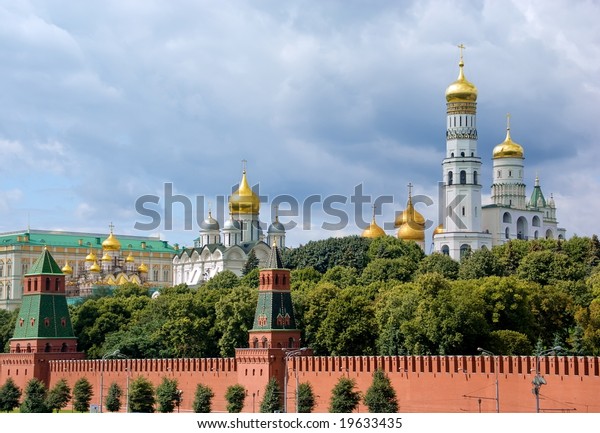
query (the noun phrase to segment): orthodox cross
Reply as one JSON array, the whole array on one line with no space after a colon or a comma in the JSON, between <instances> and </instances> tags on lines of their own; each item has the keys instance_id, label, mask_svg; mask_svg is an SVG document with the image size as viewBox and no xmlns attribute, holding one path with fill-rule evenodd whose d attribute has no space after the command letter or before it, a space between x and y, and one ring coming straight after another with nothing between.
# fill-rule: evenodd
<instances>
[{"instance_id":1,"label":"orthodox cross","mask_svg":"<svg viewBox=\"0 0 600 433\"><path fill-rule=\"evenodd\" d=\"M463 50L466 49L466 46L462 43L457 46L459 48L460 52L460 60L462 63L463 59Z\"/></svg>"}]
</instances>

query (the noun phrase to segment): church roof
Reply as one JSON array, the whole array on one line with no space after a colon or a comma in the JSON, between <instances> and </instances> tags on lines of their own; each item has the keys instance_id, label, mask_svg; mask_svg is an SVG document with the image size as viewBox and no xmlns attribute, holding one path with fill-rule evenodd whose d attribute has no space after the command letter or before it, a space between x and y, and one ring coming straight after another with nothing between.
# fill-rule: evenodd
<instances>
[{"instance_id":1,"label":"church roof","mask_svg":"<svg viewBox=\"0 0 600 433\"><path fill-rule=\"evenodd\" d=\"M63 275L63 273L61 269L47 249L44 249L42 253L31 267L26 275L54 274Z\"/></svg>"},{"instance_id":2,"label":"church roof","mask_svg":"<svg viewBox=\"0 0 600 433\"><path fill-rule=\"evenodd\" d=\"M69 314L66 297L46 294L31 295L23 296L12 339L53 338L74 338L74 334Z\"/></svg>"},{"instance_id":3,"label":"church roof","mask_svg":"<svg viewBox=\"0 0 600 433\"><path fill-rule=\"evenodd\" d=\"M0 245L4 246L21 245L38 245L51 247L60 247L75 248L83 250L87 252L91 249L101 249L103 241L108 235L92 233L57 231L31 229L20 231L0 233ZM118 237L123 248L132 251L150 251L160 253L170 253L174 254L176 250L168 242L155 237L120 235Z\"/></svg>"}]
</instances>

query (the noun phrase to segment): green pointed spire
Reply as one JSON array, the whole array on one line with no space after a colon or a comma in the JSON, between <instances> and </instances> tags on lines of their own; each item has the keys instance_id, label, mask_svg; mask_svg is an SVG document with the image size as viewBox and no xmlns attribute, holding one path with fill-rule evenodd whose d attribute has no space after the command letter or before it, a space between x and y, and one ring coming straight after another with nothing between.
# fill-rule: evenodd
<instances>
[{"instance_id":1,"label":"green pointed spire","mask_svg":"<svg viewBox=\"0 0 600 433\"><path fill-rule=\"evenodd\" d=\"M64 275L60 267L46 248L44 248L43 252L25 275L32 275L49 274Z\"/></svg>"}]
</instances>

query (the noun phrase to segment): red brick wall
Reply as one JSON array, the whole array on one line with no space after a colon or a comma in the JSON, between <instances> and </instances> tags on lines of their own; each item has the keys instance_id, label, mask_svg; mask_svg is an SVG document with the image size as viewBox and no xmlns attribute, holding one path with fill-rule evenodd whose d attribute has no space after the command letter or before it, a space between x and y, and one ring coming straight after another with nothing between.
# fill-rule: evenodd
<instances>
[{"instance_id":1,"label":"red brick wall","mask_svg":"<svg viewBox=\"0 0 600 433\"><path fill-rule=\"evenodd\" d=\"M496 411L494 359L490 357L466 356L431 357L427 356L399 357L309 357L296 358L288 363L288 406L293 409L295 402L296 372L299 383L310 382L317 397L315 412L327 412L331 391L340 377L344 375L356 380L357 388L364 393L371 384L373 371L381 367L388 375L397 393L401 412L479 412L492 412ZM597 397L600 392L599 357L541 357L541 373L548 383L540 389L540 409L545 412L600 412L600 402ZM535 357L497 357L500 407L501 412L535 412L536 405L531 382L535 374ZM366 412L367 408L361 404L358 411Z\"/></svg>"},{"instance_id":2,"label":"red brick wall","mask_svg":"<svg viewBox=\"0 0 600 433\"><path fill-rule=\"evenodd\" d=\"M100 405L100 384L103 383L103 400L105 399L109 387L112 382L118 383L125 394L127 385L128 377L130 382L137 377L142 375L149 379L156 388L164 377L177 379L179 388L183 391L183 399L180 411L191 412L196 388L199 383L210 386L215 394L213 401L213 411L218 412L226 411L225 393L228 386L237 383L237 375L235 359L231 358L221 359L203 359L156 359L134 360L122 359L70 361L59 361L51 363L51 387L61 378L65 378L71 387L81 377L87 377L93 387L94 395L90 404ZM122 411L125 411L125 396L122 400Z\"/></svg>"},{"instance_id":3,"label":"red brick wall","mask_svg":"<svg viewBox=\"0 0 600 433\"><path fill-rule=\"evenodd\" d=\"M298 383L310 382L317 397L316 412L327 412L331 391L339 378L345 376L355 379L359 390L364 393L371 384L373 372L379 367L388 374L397 393L401 412L495 412L495 363L493 358L482 356L439 356L357 357L307 357L292 358L288 363L288 406L290 413L295 408L296 373ZM99 392L102 369L104 396L113 380L125 390L128 376L131 380L140 375L146 376L156 387L165 376L177 379L183 392L181 411L191 411L196 385L201 382L214 390L213 411L226 411L225 393L228 386L241 382L248 391L244 412L258 411L264 388L270 375L275 375L282 384L285 364L276 349L253 350L246 348L238 363L234 358L218 359L88 360L38 362L39 354L4 354L0 359L0 384L4 383L10 369L10 375L22 389L32 374L32 367L40 375L46 374L44 364L48 366L49 387L53 386L59 379L66 378L71 388L79 377L87 376L94 388L93 404L99 404ZM541 357L540 370L548 383L541 387L540 407L543 412L600 412L600 357ZM536 406L531 383L536 371L536 357L497 357L500 401L501 412L534 412ZM361 404L358 411L365 412L367 408ZM14 374L19 367L19 375Z\"/></svg>"}]
</instances>

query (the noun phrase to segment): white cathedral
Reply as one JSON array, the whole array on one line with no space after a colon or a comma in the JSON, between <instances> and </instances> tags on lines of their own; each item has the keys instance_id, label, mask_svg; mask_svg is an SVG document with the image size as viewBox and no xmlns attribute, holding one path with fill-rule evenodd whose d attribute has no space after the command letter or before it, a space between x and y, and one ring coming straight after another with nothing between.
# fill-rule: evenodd
<instances>
[{"instance_id":1,"label":"white cathedral","mask_svg":"<svg viewBox=\"0 0 600 433\"><path fill-rule=\"evenodd\" d=\"M265 239L259 220L260 200L258 196L249 186L244 168L239 188L229 198L229 218L223 225L222 229L209 210L207 218L200 224L200 237L194 241L194 248L183 248L173 259L173 285L184 284L191 286L197 286L225 270L229 270L240 276L250 254L252 250L259 262L259 267L266 265L271 249L270 245L276 245L283 250L285 246L285 227L279 222L277 214L267 230L267 238Z\"/></svg>"},{"instance_id":2,"label":"white cathedral","mask_svg":"<svg viewBox=\"0 0 600 433\"><path fill-rule=\"evenodd\" d=\"M493 181L491 193L491 204L482 206L480 176L482 163L477 151L476 106L477 88L465 78L461 45L458 79L446 89L447 110L446 133L446 156L442 162L443 179L440 197L441 220L433 235L433 251L449 255L457 261L469 251L501 244L513 239L565 238L565 229L558 227L555 204L552 195L548 200L543 196L537 175L531 197L527 201L524 180L524 148L513 141L510 134L510 124L507 120L506 139L493 149Z\"/></svg>"}]
</instances>

